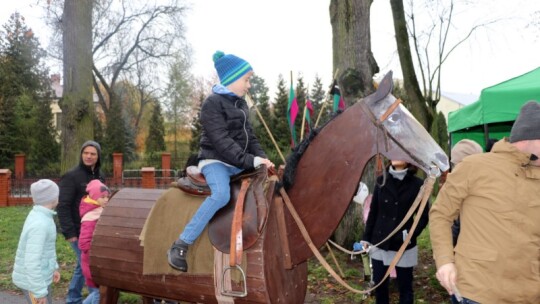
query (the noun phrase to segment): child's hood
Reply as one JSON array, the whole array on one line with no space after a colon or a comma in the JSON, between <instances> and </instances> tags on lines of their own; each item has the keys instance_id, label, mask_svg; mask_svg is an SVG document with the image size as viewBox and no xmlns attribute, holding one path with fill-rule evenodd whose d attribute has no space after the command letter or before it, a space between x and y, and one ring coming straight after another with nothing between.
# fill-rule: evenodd
<instances>
[{"instance_id":1,"label":"child's hood","mask_svg":"<svg viewBox=\"0 0 540 304\"><path fill-rule=\"evenodd\" d=\"M92 199L87 195L81 199L80 208L79 206L80 216L82 217L87 213L93 210L101 207L101 205L96 201Z\"/></svg>"}]
</instances>

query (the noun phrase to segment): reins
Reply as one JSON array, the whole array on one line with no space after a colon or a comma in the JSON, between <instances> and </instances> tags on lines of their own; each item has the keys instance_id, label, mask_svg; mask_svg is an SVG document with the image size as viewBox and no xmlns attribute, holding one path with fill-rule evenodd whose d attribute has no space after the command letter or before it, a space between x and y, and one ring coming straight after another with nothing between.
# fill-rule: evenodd
<instances>
[{"instance_id":1,"label":"reins","mask_svg":"<svg viewBox=\"0 0 540 304\"><path fill-rule=\"evenodd\" d=\"M389 148L388 143L388 137L410 157L420 165L425 168L430 168L431 166L427 164L422 160L417 157L409 151L387 131L383 124L383 123L397 107L401 104L402 100L398 98L394 102L381 116L380 118L377 118L364 102L361 102L361 107L364 112L369 116L373 124L378 128L377 132L382 131L384 138L385 148L388 152ZM379 153L379 148L378 143L376 145L377 149L377 153Z\"/></svg>"},{"instance_id":2,"label":"reins","mask_svg":"<svg viewBox=\"0 0 540 304\"><path fill-rule=\"evenodd\" d=\"M428 178L425 179L424 184L421 188L413 205L410 209L406 217L410 217L415 210L414 205L419 206L417 216L415 217L409 233L390 264L386 273L379 283L371 288L366 290L359 290L352 287L346 282L335 272L315 246L311 238L300 217L296 211L291 201L284 188L282 187L279 191L287 207L298 227L306 243L322 266L331 274L334 279L351 292L362 294L366 294L371 292L384 282L401 258L402 255L410 241L420 219L421 215L427 204L428 199L431 194L436 177L431 174ZM384 240L374 246L378 245L385 241L390 237L404 225L404 221L402 221L398 227ZM364 250L357 253L366 252Z\"/></svg>"}]
</instances>

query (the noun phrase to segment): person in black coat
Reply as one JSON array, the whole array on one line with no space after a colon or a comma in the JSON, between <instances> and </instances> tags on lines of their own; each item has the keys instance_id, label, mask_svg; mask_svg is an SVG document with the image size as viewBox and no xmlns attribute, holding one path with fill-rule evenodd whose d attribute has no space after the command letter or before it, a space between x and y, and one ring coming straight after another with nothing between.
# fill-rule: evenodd
<instances>
[{"instance_id":1,"label":"person in black coat","mask_svg":"<svg viewBox=\"0 0 540 304\"><path fill-rule=\"evenodd\" d=\"M387 177L385 181L382 176L378 177L376 185L373 192L373 196L362 242L363 248L369 248L369 253L372 260L373 274L373 279L376 285L382 280L392 260L403 243L409 232L413 222L412 216L401 229L388 240L376 246L371 245L382 241L396 228L406 215L416 198L424 181L415 175L417 171L416 167L400 160L392 160L390 165L387 169ZM422 214L417 226L405 251L397 264L396 269L400 295L399 304L414 303L413 281L413 267L417 265L418 251L416 244L416 238L428 224L429 202ZM380 304L389 303L388 277L375 291L376 303Z\"/></svg>"},{"instance_id":2,"label":"person in black coat","mask_svg":"<svg viewBox=\"0 0 540 304\"><path fill-rule=\"evenodd\" d=\"M86 186L91 180L98 179L105 183L105 175L100 171L101 161L101 148L98 142L90 140L82 144L79 164L71 169L61 177L59 185L59 203L56 209L61 230L66 240L69 242L77 257L77 264L72 277L68 290L68 294L66 299L66 303L82 303L82 291L84 284L84 278L80 264L81 254L78 245L78 238L80 233L81 221L79 210L80 201L86 193Z\"/></svg>"},{"instance_id":3,"label":"person in black coat","mask_svg":"<svg viewBox=\"0 0 540 304\"><path fill-rule=\"evenodd\" d=\"M200 119L202 127L198 166L205 177L212 194L206 198L193 216L180 235L167 252L168 262L171 267L184 272L188 270L186 258L189 245L194 243L216 212L230 201L230 177L247 169L252 169L261 165L265 165L269 168L275 167L273 163L268 159L257 139L249 121L249 109L247 103L243 98L251 86L250 79L253 74L252 66L243 59L231 54L226 55L219 50L213 55L214 64L221 83L212 87L212 93L203 103L201 108Z\"/></svg>"}]
</instances>

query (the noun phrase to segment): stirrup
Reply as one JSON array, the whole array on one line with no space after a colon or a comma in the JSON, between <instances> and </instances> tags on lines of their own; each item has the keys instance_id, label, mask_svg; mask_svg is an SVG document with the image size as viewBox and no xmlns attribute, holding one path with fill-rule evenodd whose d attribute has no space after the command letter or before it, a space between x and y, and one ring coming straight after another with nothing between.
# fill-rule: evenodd
<instances>
[{"instance_id":1,"label":"stirrup","mask_svg":"<svg viewBox=\"0 0 540 304\"><path fill-rule=\"evenodd\" d=\"M246 277L245 273L242 268L238 265L234 266L232 266L228 267L223 270L222 278L221 291L220 290L221 295L225 296L238 297L246 297L247 295L247 288ZM229 290L225 290L225 276L227 272L227 271L231 271L234 269L238 269L240 272L242 276L243 286L243 290L239 291Z\"/></svg>"}]
</instances>

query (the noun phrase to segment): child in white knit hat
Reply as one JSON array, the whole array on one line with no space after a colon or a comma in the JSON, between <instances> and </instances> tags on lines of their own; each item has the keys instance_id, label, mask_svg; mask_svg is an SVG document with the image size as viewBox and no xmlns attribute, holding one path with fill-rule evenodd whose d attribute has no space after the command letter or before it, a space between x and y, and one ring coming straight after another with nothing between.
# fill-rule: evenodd
<instances>
[{"instance_id":1,"label":"child in white knit hat","mask_svg":"<svg viewBox=\"0 0 540 304\"><path fill-rule=\"evenodd\" d=\"M53 217L56 213L54 210L58 203L59 188L54 182L48 179L41 179L30 186L31 193L34 204L33 208L28 215L25 221L18 245L12 276L13 283L17 286L22 289L28 303L33 304L52 304L52 292L51 288L52 282L57 283L60 279L60 274L58 271L58 265L56 257L56 239L57 237L56 228Z\"/></svg>"}]
</instances>

